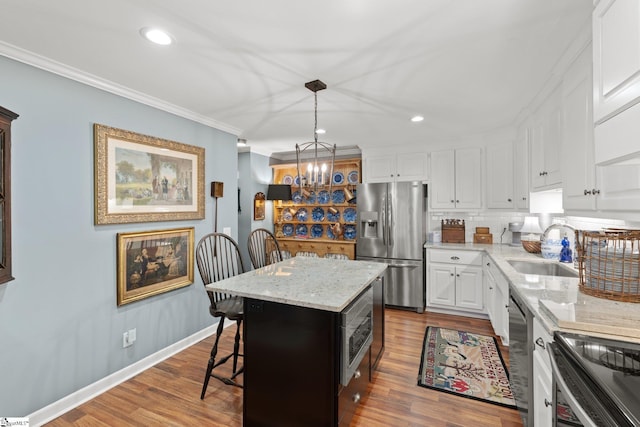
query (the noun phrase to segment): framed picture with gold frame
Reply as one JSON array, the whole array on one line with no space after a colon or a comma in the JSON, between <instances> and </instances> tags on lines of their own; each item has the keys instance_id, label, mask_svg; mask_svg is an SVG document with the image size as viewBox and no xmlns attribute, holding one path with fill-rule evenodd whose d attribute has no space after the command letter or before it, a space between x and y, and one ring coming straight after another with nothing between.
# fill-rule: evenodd
<instances>
[{"instance_id":1,"label":"framed picture with gold frame","mask_svg":"<svg viewBox=\"0 0 640 427\"><path fill-rule=\"evenodd\" d=\"M265 202L266 198L264 193L259 192L254 195L254 220L265 220Z\"/></svg>"},{"instance_id":2,"label":"framed picture with gold frame","mask_svg":"<svg viewBox=\"0 0 640 427\"><path fill-rule=\"evenodd\" d=\"M95 225L141 222L204 219L204 148L136 133L99 124L94 124L94 157Z\"/></svg>"},{"instance_id":3,"label":"framed picture with gold frame","mask_svg":"<svg viewBox=\"0 0 640 427\"><path fill-rule=\"evenodd\" d=\"M126 233L117 233L117 305L119 306L190 285L194 280L194 227L187 228Z\"/></svg>"}]
</instances>

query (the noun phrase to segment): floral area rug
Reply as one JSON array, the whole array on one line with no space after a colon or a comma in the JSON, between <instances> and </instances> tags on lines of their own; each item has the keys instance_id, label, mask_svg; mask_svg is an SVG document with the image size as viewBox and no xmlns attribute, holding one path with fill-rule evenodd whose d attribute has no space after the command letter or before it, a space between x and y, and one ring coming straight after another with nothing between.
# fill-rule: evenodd
<instances>
[{"instance_id":1,"label":"floral area rug","mask_svg":"<svg viewBox=\"0 0 640 427\"><path fill-rule=\"evenodd\" d=\"M417 385L507 407L515 408L515 402L509 381L508 372L494 337L431 326L426 329Z\"/></svg>"}]
</instances>

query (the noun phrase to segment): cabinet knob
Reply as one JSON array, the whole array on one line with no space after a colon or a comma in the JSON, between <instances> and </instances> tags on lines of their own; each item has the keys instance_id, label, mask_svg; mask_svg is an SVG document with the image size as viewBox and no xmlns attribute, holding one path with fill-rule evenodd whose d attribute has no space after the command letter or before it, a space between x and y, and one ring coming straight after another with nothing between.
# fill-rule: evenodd
<instances>
[{"instance_id":1,"label":"cabinet knob","mask_svg":"<svg viewBox=\"0 0 640 427\"><path fill-rule=\"evenodd\" d=\"M458 260L461 259L457 256L451 256L450 259L453 260Z\"/></svg>"},{"instance_id":2,"label":"cabinet knob","mask_svg":"<svg viewBox=\"0 0 640 427\"><path fill-rule=\"evenodd\" d=\"M455 203L455 202L452 198L451 203Z\"/></svg>"},{"instance_id":3,"label":"cabinet knob","mask_svg":"<svg viewBox=\"0 0 640 427\"><path fill-rule=\"evenodd\" d=\"M361 397L360 393L355 393L352 398L352 400L354 403L358 403L361 399Z\"/></svg>"},{"instance_id":4,"label":"cabinet knob","mask_svg":"<svg viewBox=\"0 0 640 427\"><path fill-rule=\"evenodd\" d=\"M539 176L543 176L543 172L539 172Z\"/></svg>"},{"instance_id":5,"label":"cabinet knob","mask_svg":"<svg viewBox=\"0 0 640 427\"><path fill-rule=\"evenodd\" d=\"M526 197L522 197L522 200L525 201L528 199Z\"/></svg>"},{"instance_id":6,"label":"cabinet knob","mask_svg":"<svg viewBox=\"0 0 640 427\"><path fill-rule=\"evenodd\" d=\"M486 263L487 267L490 267L490 262L488 262Z\"/></svg>"},{"instance_id":7,"label":"cabinet knob","mask_svg":"<svg viewBox=\"0 0 640 427\"><path fill-rule=\"evenodd\" d=\"M493 290L493 286L492 288L490 285L489 290Z\"/></svg>"},{"instance_id":8,"label":"cabinet knob","mask_svg":"<svg viewBox=\"0 0 640 427\"><path fill-rule=\"evenodd\" d=\"M451 275L452 278L454 275L454 273L449 274Z\"/></svg>"},{"instance_id":9,"label":"cabinet knob","mask_svg":"<svg viewBox=\"0 0 640 427\"><path fill-rule=\"evenodd\" d=\"M390 173L390 177L393 177L395 175L391 174Z\"/></svg>"},{"instance_id":10,"label":"cabinet knob","mask_svg":"<svg viewBox=\"0 0 640 427\"><path fill-rule=\"evenodd\" d=\"M584 192L585 197L587 195L589 195L593 193L589 190L585 189Z\"/></svg>"},{"instance_id":11,"label":"cabinet knob","mask_svg":"<svg viewBox=\"0 0 640 427\"><path fill-rule=\"evenodd\" d=\"M539 337L535 340L535 344L539 346L543 349L545 349L545 345L544 340L540 337Z\"/></svg>"},{"instance_id":12,"label":"cabinet knob","mask_svg":"<svg viewBox=\"0 0 640 427\"><path fill-rule=\"evenodd\" d=\"M512 202L512 199L510 198L507 199L508 202Z\"/></svg>"},{"instance_id":13,"label":"cabinet knob","mask_svg":"<svg viewBox=\"0 0 640 427\"><path fill-rule=\"evenodd\" d=\"M592 189L592 194L595 195L600 194L600 190L594 189Z\"/></svg>"},{"instance_id":14,"label":"cabinet knob","mask_svg":"<svg viewBox=\"0 0 640 427\"><path fill-rule=\"evenodd\" d=\"M456 277L460 277L460 274L456 274Z\"/></svg>"},{"instance_id":15,"label":"cabinet knob","mask_svg":"<svg viewBox=\"0 0 640 427\"><path fill-rule=\"evenodd\" d=\"M353 377L355 379L357 379L361 377L361 373L359 369L355 371Z\"/></svg>"},{"instance_id":16,"label":"cabinet knob","mask_svg":"<svg viewBox=\"0 0 640 427\"><path fill-rule=\"evenodd\" d=\"M460 203L459 200L456 200L456 203Z\"/></svg>"},{"instance_id":17,"label":"cabinet knob","mask_svg":"<svg viewBox=\"0 0 640 427\"><path fill-rule=\"evenodd\" d=\"M552 405L552 401L550 401L546 398L545 397L544 402L545 406L548 407Z\"/></svg>"}]
</instances>

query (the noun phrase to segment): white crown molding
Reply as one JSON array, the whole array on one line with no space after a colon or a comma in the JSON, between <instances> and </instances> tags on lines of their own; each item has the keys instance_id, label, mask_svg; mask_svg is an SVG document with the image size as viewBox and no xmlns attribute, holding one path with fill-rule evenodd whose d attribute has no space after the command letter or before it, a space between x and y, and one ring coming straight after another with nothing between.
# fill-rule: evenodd
<instances>
[{"instance_id":1,"label":"white crown molding","mask_svg":"<svg viewBox=\"0 0 640 427\"><path fill-rule=\"evenodd\" d=\"M0 55L64 77L140 103L217 129L238 136L242 130L167 102L104 79L34 53L4 42L0 40Z\"/></svg>"}]
</instances>

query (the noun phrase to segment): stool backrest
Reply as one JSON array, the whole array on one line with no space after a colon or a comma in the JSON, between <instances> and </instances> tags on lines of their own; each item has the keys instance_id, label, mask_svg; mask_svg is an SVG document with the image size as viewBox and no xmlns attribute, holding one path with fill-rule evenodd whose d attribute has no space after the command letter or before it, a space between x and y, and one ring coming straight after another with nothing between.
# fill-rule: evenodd
<instances>
[{"instance_id":1,"label":"stool backrest","mask_svg":"<svg viewBox=\"0 0 640 427\"><path fill-rule=\"evenodd\" d=\"M196 247L195 256L198 269L204 285L212 283L238 275L245 272L244 266L238 245L231 237L223 233L210 233L201 238ZM220 301L229 297L230 295L217 292L207 291L213 308Z\"/></svg>"},{"instance_id":2,"label":"stool backrest","mask_svg":"<svg viewBox=\"0 0 640 427\"><path fill-rule=\"evenodd\" d=\"M283 260L279 245L275 236L269 230L262 228L253 231L248 238L248 248L251 261L254 268L257 269L273 263L279 262Z\"/></svg>"}]
</instances>

